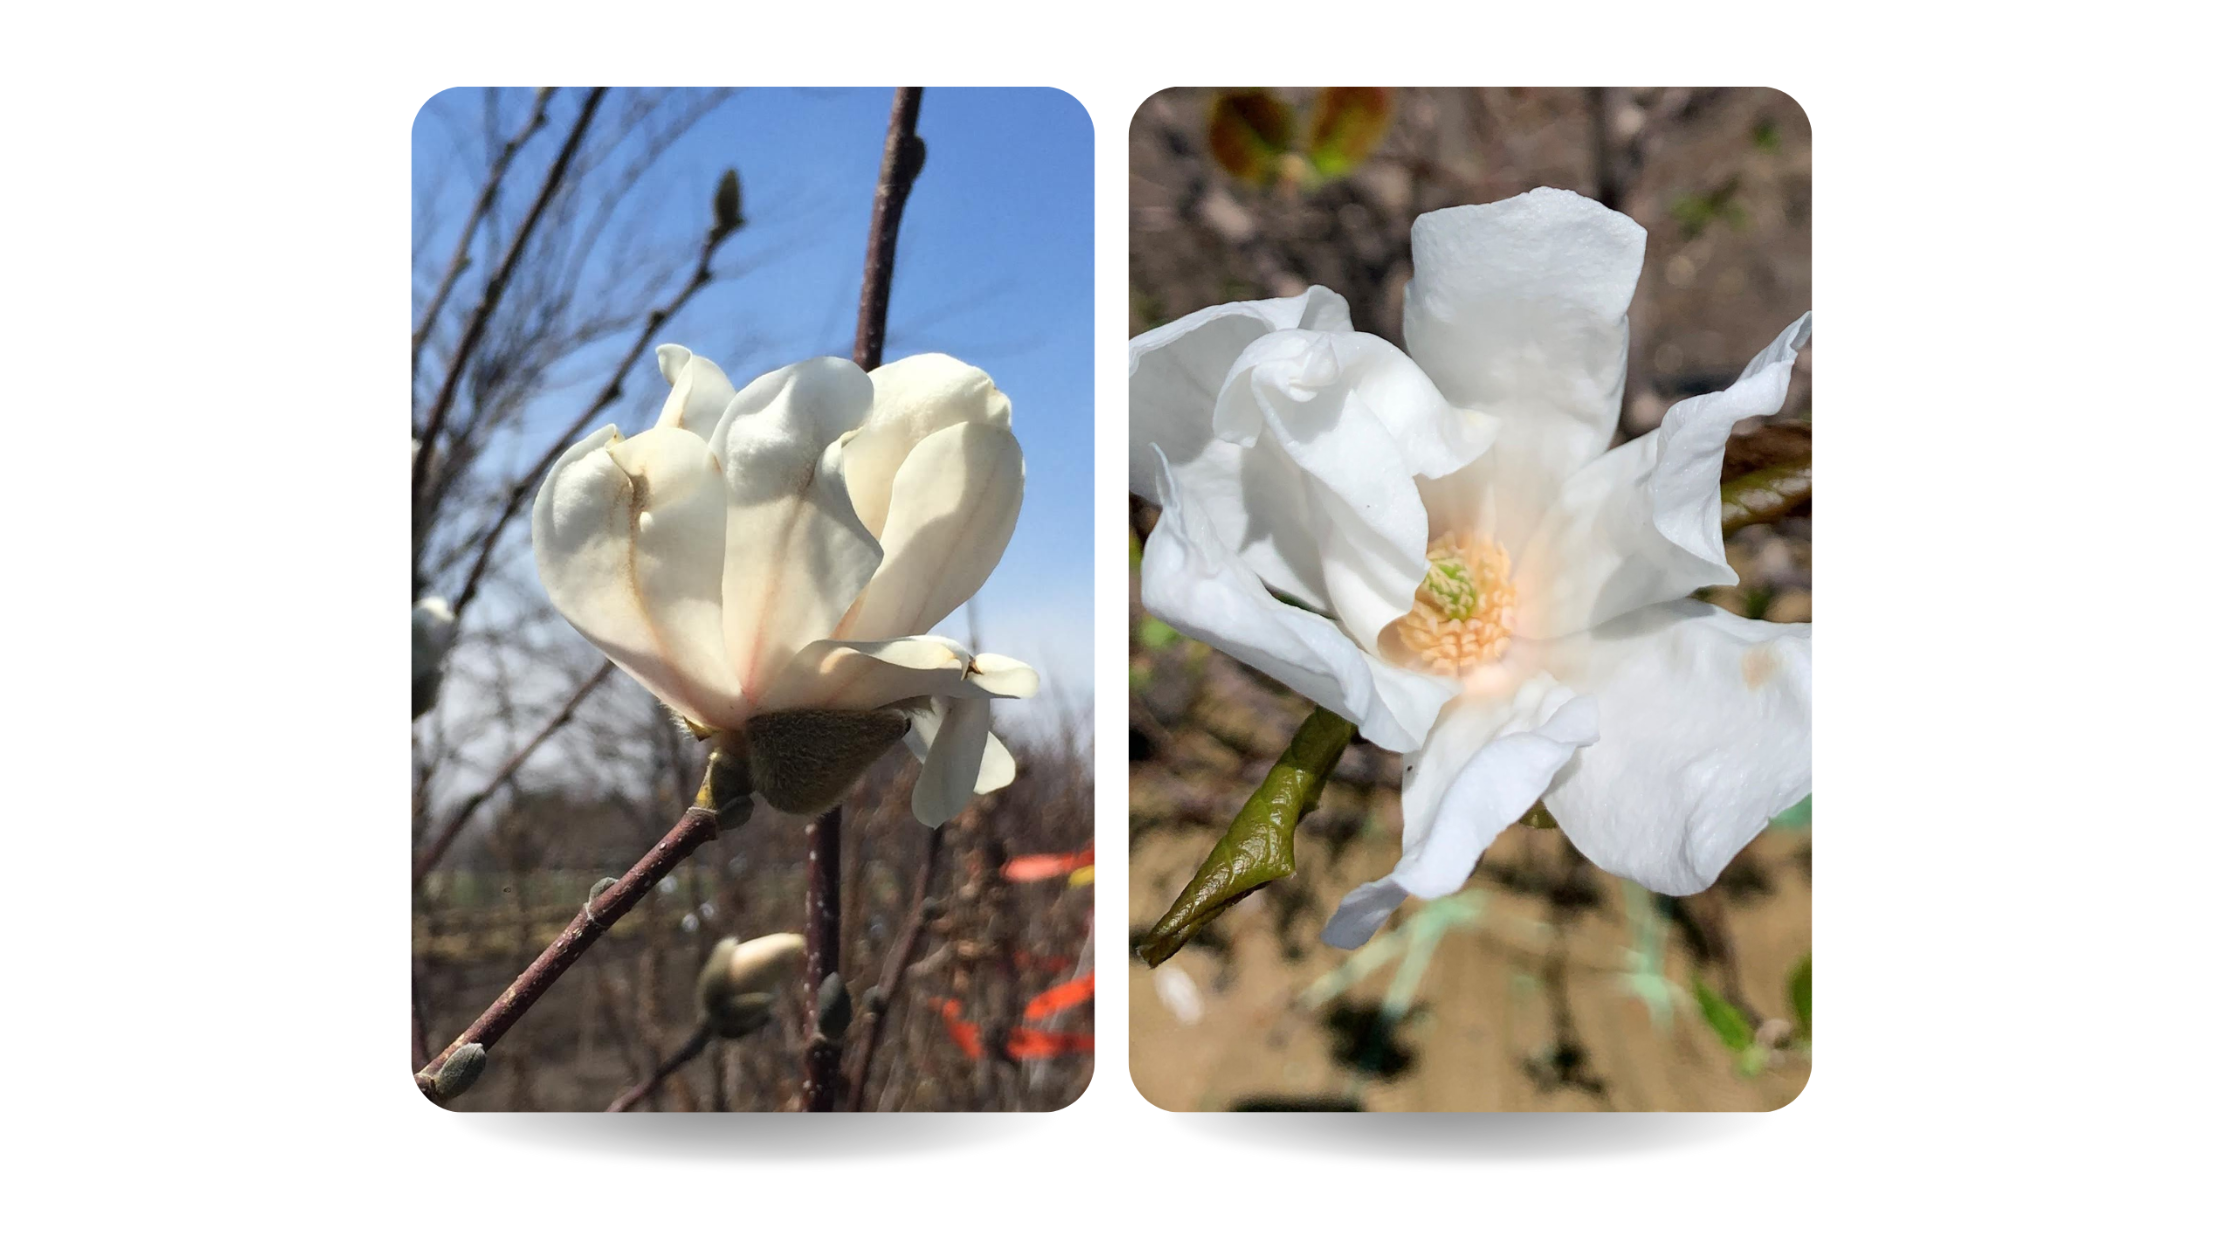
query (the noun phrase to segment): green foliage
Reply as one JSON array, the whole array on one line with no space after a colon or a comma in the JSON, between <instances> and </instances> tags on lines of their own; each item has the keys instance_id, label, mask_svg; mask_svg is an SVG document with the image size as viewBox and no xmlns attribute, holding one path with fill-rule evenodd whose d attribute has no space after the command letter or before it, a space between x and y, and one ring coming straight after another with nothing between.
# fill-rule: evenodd
<instances>
[{"instance_id":1,"label":"green foliage","mask_svg":"<svg viewBox=\"0 0 2240 1260\"><path fill-rule=\"evenodd\" d=\"M1790 1004L1799 1029L1808 1037L1811 1032L1811 1014L1812 996L1811 973L1811 958L1808 953L1798 963L1789 976L1787 987Z\"/></svg>"},{"instance_id":2,"label":"green foliage","mask_svg":"<svg viewBox=\"0 0 2240 1260\"><path fill-rule=\"evenodd\" d=\"M1677 221L1686 237L1692 239L1700 235L1715 223L1723 221L1738 230L1746 225L1746 217L1737 200L1740 184L1740 177L1732 177L1717 188L1706 192L1685 193L1675 198L1669 208L1670 215Z\"/></svg>"},{"instance_id":3,"label":"green foliage","mask_svg":"<svg viewBox=\"0 0 2240 1260\"><path fill-rule=\"evenodd\" d=\"M1357 728L1349 721L1318 707L1308 718L1172 906L1151 930L1138 953L1154 968L1172 956L1200 930L1262 885L1295 872L1293 837L1298 824L1317 804L1322 787Z\"/></svg>"},{"instance_id":4,"label":"green foliage","mask_svg":"<svg viewBox=\"0 0 2240 1260\"><path fill-rule=\"evenodd\" d=\"M1227 90L1216 95L1210 113L1207 135L1209 149L1218 164L1233 176L1248 184L1265 185L1272 182L1279 170L1281 158L1290 150L1295 123L1291 107L1264 89Z\"/></svg>"},{"instance_id":5,"label":"green foliage","mask_svg":"<svg viewBox=\"0 0 2240 1260\"><path fill-rule=\"evenodd\" d=\"M1761 151L1769 153L1777 152L1782 145L1778 126L1769 120L1759 122L1752 132L1752 144Z\"/></svg>"},{"instance_id":6,"label":"green foliage","mask_svg":"<svg viewBox=\"0 0 2240 1260\"><path fill-rule=\"evenodd\" d=\"M1165 648L1180 640L1182 636L1170 626L1159 619L1146 615L1140 621L1137 632L1138 641L1146 650L1157 651Z\"/></svg>"},{"instance_id":7,"label":"green foliage","mask_svg":"<svg viewBox=\"0 0 2240 1260\"><path fill-rule=\"evenodd\" d=\"M1694 984L1694 992L1704 1020L1728 1049L1739 1052L1753 1044L1754 1035L1748 1021L1739 1010L1698 977Z\"/></svg>"},{"instance_id":8,"label":"green foliage","mask_svg":"<svg viewBox=\"0 0 2240 1260\"><path fill-rule=\"evenodd\" d=\"M1308 158L1316 172L1327 178L1339 178L1349 173L1375 151L1389 128L1394 114L1391 90L1377 87L1328 87L1319 92L1309 126Z\"/></svg>"}]
</instances>

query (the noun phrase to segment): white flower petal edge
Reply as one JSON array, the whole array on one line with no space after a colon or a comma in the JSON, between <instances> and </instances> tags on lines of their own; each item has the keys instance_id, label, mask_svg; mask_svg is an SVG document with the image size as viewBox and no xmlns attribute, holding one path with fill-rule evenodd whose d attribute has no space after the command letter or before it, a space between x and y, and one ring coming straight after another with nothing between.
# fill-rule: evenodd
<instances>
[{"instance_id":1,"label":"white flower petal edge","mask_svg":"<svg viewBox=\"0 0 2240 1260\"><path fill-rule=\"evenodd\" d=\"M1392 874L1361 886L1343 898L1324 928L1321 940L1347 950L1365 944L1409 894L1430 899L1459 891L1497 835L1524 814L1578 749L1597 740L1598 714L1596 702L1542 675L1526 683L1508 703L1458 700L1433 731L1402 792L1405 827L1401 857Z\"/></svg>"},{"instance_id":2,"label":"white flower petal edge","mask_svg":"<svg viewBox=\"0 0 2240 1260\"><path fill-rule=\"evenodd\" d=\"M913 814L926 826L939 826L958 815L975 796L991 734L992 706L985 698L951 698L928 747L912 797Z\"/></svg>"},{"instance_id":3,"label":"white flower petal edge","mask_svg":"<svg viewBox=\"0 0 2240 1260\"><path fill-rule=\"evenodd\" d=\"M973 655L962 643L939 636L921 635L866 641L819 640L806 646L773 682L761 706L768 711L810 709L854 711L872 709L930 696L1030 698L1039 688L1039 677L1032 668L1011 658L992 654Z\"/></svg>"},{"instance_id":4,"label":"white flower petal edge","mask_svg":"<svg viewBox=\"0 0 2240 1260\"><path fill-rule=\"evenodd\" d=\"M1492 421L1448 406L1433 383L1396 347L1367 333L1294 330L1271 333L1250 344L1232 365L1211 422L1217 439L1243 448L1275 443L1298 473L1300 512L1254 526L1304 533L1314 541L1318 583L1333 612L1358 642L1374 643L1383 627L1409 610L1426 570L1427 521L1413 478L1448 474L1483 452L1492 440ZM1262 505L1246 497L1248 514Z\"/></svg>"},{"instance_id":5,"label":"white flower petal edge","mask_svg":"<svg viewBox=\"0 0 2240 1260\"><path fill-rule=\"evenodd\" d=\"M954 707L987 703L969 698L932 697L927 707L910 710L911 726L904 741L921 764L928 763L947 725L948 716ZM983 795L1008 786L1016 776L1016 761L993 732L987 734L970 794ZM955 801L955 808L940 812L949 801L937 794L947 789L921 789L913 792L913 812L927 826L936 826L953 818L970 799ZM953 742L943 756L962 756L963 748ZM928 791L921 809L920 791ZM939 817L927 816L939 812Z\"/></svg>"},{"instance_id":6,"label":"white flower petal edge","mask_svg":"<svg viewBox=\"0 0 2240 1260\"><path fill-rule=\"evenodd\" d=\"M985 372L944 354L917 354L886 364L868 373L874 396L861 428L849 436L845 457L848 492L858 516L873 536L886 539L888 512L897 493L895 482L910 454L930 436L955 425L976 424L1008 431L1011 423L1011 403Z\"/></svg>"},{"instance_id":7,"label":"white flower petal edge","mask_svg":"<svg viewBox=\"0 0 2240 1260\"><path fill-rule=\"evenodd\" d=\"M1534 638L1554 638L1583 630L1640 608L1683 597L1700 587L1732 584L1737 577L1726 561L1720 517L1720 476L1725 446L1733 426L1743 419L1778 412L1785 399L1795 358L1810 336L1811 316L1808 311L1756 356L1729 389L1675 403L1658 429L1603 455L1570 478L1534 533L1515 569L1518 589L1531 592L1521 611L1519 632Z\"/></svg>"},{"instance_id":8,"label":"white flower petal edge","mask_svg":"<svg viewBox=\"0 0 2240 1260\"><path fill-rule=\"evenodd\" d=\"M737 725L747 711L721 645L725 482L707 445L687 430L657 427L623 442L610 425L568 449L542 484L532 511L532 542L540 579L558 612L614 662L670 706L707 726Z\"/></svg>"},{"instance_id":9,"label":"white flower petal edge","mask_svg":"<svg viewBox=\"0 0 2240 1260\"><path fill-rule=\"evenodd\" d=\"M977 592L1000 560L1014 531L1023 499L1024 464L1019 444L1008 428L984 423L959 423L938 430L914 445L892 476L892 498L877 535L885 556L834 634L846 638L920 634L930 630Z\"/></svg>"},{"instance_id":10,"label":"white flower petal edge","mask_svg":"<svg viewBox=\"0 0 2240 1260\"><path fill-rule=\"evenodd\" d=\"M717 532L726 541L722 574L722 638L747 704L757 712L771 708L762 697L780 670L809 642L828 636L879 565L882 549L858 519L844 483L840 437L859 426L872 401L869 376L847 360L825 357L791 365L756 378L731 401L712 438L728 489L729 508Z\"/></svg>"},{"instance_id":11,"label":"white flower petal edge","mask_svg":"<svg viewBox=\"0 0 2240 1260\"><path fill-rule=\"evenodd\" d=\"M1142 551L1141 586L1145 608L1186 635L1202 640L1354 722L1371 742L1402 752L1416 748L1457 686L1451 681L1398 669L1364 652L1337 624L1313 613L1285 605L1268 592L1237 555L1222 544L1189 496L1180 491L1162 465L1159 489L1164 511Z\"/></svg>"},{"instance_id":12,"label":"white flower petal edge","mask_svg":"<svg viewBox=\"0 0 2240 1260\"><path fill-rule=\"evenodd\" d=\"M664 344L656 348L657 361L664 376L673 385L654 427L682 427L708 442L736 393L727 376L718 365L680 345Z\"/></svg>"},{"instance_id":13,"label":"white flower petal edge","mask_svg":"<svg viewBox=\"0 0 2240 1260\"><path fill-rule=\"evenodd\" d=\"M1693 600L1651 607L1551 646L1567 683L1601 700L1601 739L1558 774L1543 800L1572 842L1598 866L1663 894L1684 895L1704 890L1772 817L1811 791L1811 627L1748 620Z\"/></svg>"},{"instance_id":14,"label":"white flower petal edge","mask_svg":"<svg viewBox=\"0 0 2240 1260\"><path fill-rule=\"evenodd\" d=\"M1491 414L1499 426L1495 455L1483 471L1498 480L1502 513L1527 532L1562 479L1606 450L1615 428L1626 374L1628 331L1627 314L1644 257L1646 232L1627 217L1573 192L1542 188L1497 203L1453 208L1420 215L1410 229L1414 271L1404 298L1404 339L1408 353L1455 406ZM1522 536L1502 540L1513 548Z\"/></svg>"}]
</instances>

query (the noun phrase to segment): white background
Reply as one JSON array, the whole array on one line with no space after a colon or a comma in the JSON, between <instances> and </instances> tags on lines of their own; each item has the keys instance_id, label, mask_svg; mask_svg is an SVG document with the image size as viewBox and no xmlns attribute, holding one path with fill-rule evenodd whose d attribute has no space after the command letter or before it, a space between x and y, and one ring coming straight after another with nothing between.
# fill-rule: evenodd
<instances>
[{"instance_id":1,"label":"white background","mask_svg":"<svg viewBox=\"0 0 2240 1260\"><path fill-rule=\"evenodd\" d=\"M4 828L10 1249L18 1254L211 1250L224 1254L781 1255L1802 1254L1879 1249L2161 1253L2232 1245L2209 1200L2231 1192L2234 385L2229 33L2141 2L2085 26L2044 7L1909 6L1216 4L1167 5L601 5L110 8L17 10L6 37L8 402ZM404 460L408 126L425 97L455 83L887 83L1060 85L1085 102L1099 130L1099 624L1099 950L1116 996L1125 945L1124 503L1126 123L1144 95L1176 83L1770 83L1796 96L1815 127L1816 659L1815 1078L1798 1103L1767 1116L1175 1116L1132 1090L1121 1003L1100 1009L1098 1076L1082 1101L1057 1115L936 1117L450 1116L422 1101L405 1074Z\"/></svg>"}]
</instances>

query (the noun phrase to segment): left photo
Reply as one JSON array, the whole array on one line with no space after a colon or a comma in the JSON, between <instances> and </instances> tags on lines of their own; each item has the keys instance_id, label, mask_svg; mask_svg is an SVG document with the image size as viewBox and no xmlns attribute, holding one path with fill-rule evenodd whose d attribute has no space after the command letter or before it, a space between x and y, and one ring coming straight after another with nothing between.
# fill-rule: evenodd
<instances>
[{"instance_id":1,"label":"left photo","mask_svg":"<svg viewBox=\"0 0 2240 1260\"><path fill-rule=\"evenodd\" d=\"M1092 1072L1092 132L1074 98L1052 89L458 88L431 97L412 122L410 285L412 709L409 863L410 1069L417 1090L440 1107L465 1111L1048 1111L1078 1098Z\"/></svg>"}]
</instances>

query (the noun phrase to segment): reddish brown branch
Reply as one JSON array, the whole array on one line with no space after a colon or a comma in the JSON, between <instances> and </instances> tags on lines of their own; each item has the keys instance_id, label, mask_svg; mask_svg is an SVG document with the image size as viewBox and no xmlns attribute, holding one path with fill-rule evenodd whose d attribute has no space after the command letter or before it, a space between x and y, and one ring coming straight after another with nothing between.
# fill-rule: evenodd
<instances>
[{"instance_id":1,"label":"reddish brown branch","mask_svg":"<svg viewBox=\"0 0 2240 1260\"><path fill-rule=\"evenodd\" d=\"M604 1110L610 1113L627 1111L644 1101L666 1079L702 1053L712 1041L712 1030L704 1023L697 1027L689 1039L658 1064L652 1073L611 1102Z\"/></svg>"},{"instance_id":2,"label":"reddish brown branch","mask_svg":"<svg viewBox=\"0 0 2240 1260\"><path fill-rule=\"evenodd\" d=\"M720 829L715 812L695 806L627 873L588 902L568 926L488 1008L438 1056L415 1076L423 1091L435 1099L435 1075L449 1057L469 1044L478 1044L487 1052L596 941L697 847L717 835Z\"/></svg>"},{"instance_id":3,"label":"reddish brown branch","mask_svg":"<svg viewBox=\"0 0 2240 1260\"><path fill-rule=\"evenodd\" d=\"M878 981L878 999L867 1002L869 1019L845 1077L846 1098L844 1110L862 1110L865 1088L889 1011L901 1000L904 979L929 916L930 899L946 827L935 827L929 833L925 856L917 876L905 924L887 955Z\"/></svg>"},{"instance_id":4,"label":"reddish brown branch","mask_svg":"<svg viewBox=\"0 0 2240 1260\"><path fill-rule=\"evenodd\" d=\"M516 774L529 757L551 736L570 721L581 704L616 668L609 660L585 680L546 724L519 749L492 777L488 783L464 801L440 835L416 856L412 874L413 885L416 889L444 856L475 812Z\"/></svg>"},{"instance_id":5,"label":"reddish brown branch","mask_svg":"<svg viewBox=\"0 0 2240 1260\"><path fill-rule=\"evenodd\" d=\"M925 157L925 147L915 130L924 89L920 87L897 87L875 197L861 293L854 354L856 364L868 371L881 365L896 249L904 206Z\"/></svg>"},{"instance_id":6,"label":"reddish brown branch","mask_svg":"<svg viewBox=\"0 0 2240 1260\"><path fill-rule=\"evenodd\" d=\"M421 352L459 277L466 269L473 237L484 217L488 214L513 159L530 138L548 119L546 107L555 89L547 87L539 89L534 99L529 118L520 131L508 140L494 158L486 181L470 210L449 263L412 334L411 347L412 372L417 376Z\"/></svg>"},{"instance_id":7,"label":"reddish brown branch","mask_svg":"<svg viewBox=\"0 0 2240 1260\"><path fill-rule=\"evenodd\" d=\"M421 445L413 463L412 488L416 511L426 510L423 498L443 428L473 356L489 326L490 321L538 223L562 186L606 89L602 87L591 89L575 124L552 163L537 196L514 235L497 269L491 276L454 352L420 434Z\"/></svg>"},{"instance_id":8,"label":"reddish brown branch","mask_svg":"<svg viewBox=\"0 0 2240 1260\"><path fill-rule=\"evenodd\" d=\"M807 1013L804 1094L804 1111L832 1111L836 1101L841 1044L821 1028L819 995L826 978L841 972L840 871L841 810L836 805L808 826L806 928L806 964L804 974L804 1008Z\"/></svg>"}]
</instances>

